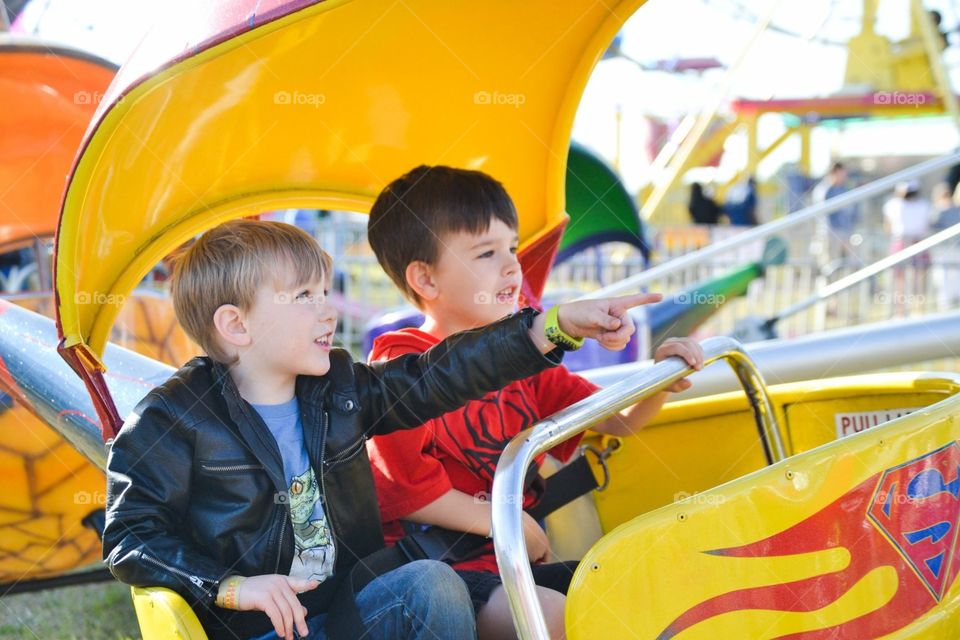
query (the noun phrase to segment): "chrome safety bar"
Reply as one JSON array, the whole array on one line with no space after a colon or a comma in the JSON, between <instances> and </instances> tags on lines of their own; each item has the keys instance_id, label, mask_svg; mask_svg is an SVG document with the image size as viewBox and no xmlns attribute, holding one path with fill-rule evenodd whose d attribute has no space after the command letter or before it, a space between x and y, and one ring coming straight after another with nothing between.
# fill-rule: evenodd
<instances>
[{"instance_id":1,"label":"chrome safety bar","mask_svg":"<svg viewBox=\"0 0 960 640\"><path fill-rule=\"evenodd\" d=\"M517 631L521 640L549 640L546 623L538 601L522 529L522 497L527 469L537 455L545 452L609 416L667 388L694 371L681 359L674 356L594 394L523 431L513 438L501 455L494 478L492 496L493 535L497 561ZM739 379L752 407L759 434L768 463L778 462L786 456L772 405L763 378L739 342L729 337L712 337L701 342L705 355L704 366L722 359L727 361Z\"/></svg>"}]
</instances>

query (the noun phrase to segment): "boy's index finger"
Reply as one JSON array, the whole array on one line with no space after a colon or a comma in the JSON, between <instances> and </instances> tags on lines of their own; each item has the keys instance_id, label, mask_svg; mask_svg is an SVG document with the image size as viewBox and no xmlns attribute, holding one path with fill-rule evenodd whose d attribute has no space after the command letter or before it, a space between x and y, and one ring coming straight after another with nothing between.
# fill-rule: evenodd
<instances>
[{"instance_id":1,"label":"boy's index finger","mask_svg":"<svg viewBox=\"0 0 960 640\"><path fill-rule=\"evenodd\" d=\"M626 311L628 309L647 304L658 302L663 299L663 295L659 293L641 293L632 295L610 299L610 310Z\"/></svg>"}]
</instances>

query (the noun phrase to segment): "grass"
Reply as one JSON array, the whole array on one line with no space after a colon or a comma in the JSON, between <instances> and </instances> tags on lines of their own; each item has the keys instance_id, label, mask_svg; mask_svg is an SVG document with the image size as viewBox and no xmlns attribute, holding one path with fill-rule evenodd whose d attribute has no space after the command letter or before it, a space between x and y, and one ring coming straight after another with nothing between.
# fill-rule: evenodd
<instances>
[{"instance_id":1,"label":"grass","mask_svg":"<svg viewBox=\"0 0 960 640\"><path fill-rule=\"evenodd\" d=\"M0 640L30 640L54 638L66 640L139 640L140 634L131 600L129 587L115 582L107 582L76 586L0 598Z\"/></svg>"}]
</instances>

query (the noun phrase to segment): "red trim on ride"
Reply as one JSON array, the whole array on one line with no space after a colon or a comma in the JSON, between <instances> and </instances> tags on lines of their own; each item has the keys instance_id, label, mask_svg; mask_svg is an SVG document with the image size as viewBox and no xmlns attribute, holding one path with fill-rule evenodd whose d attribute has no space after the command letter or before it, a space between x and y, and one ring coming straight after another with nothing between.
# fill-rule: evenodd
<instances>
[{"instance_id":1,"label":"red trim on ride","mask_svg":"<svg viewBox=\"0 0 960 640\"><path fill-rule=\"evenodd\" d=\"M57 348L58 353L71 367L83 381L97 412L100 423L103 440L106 442L116 436L123 422L121 418L105 381L102 370L93 356L88 351L86 345L80 344L70 347L66 347L62 339Z\"/></svg>"},{"instance_id":2,"label":"red trim on ride","mask_svg":"<svg viewBox=\"0 0 960 640\"><path fill-rule=\"evenodd\" d=\"M736 99L731 102L731 106L735 112L742 114L756 114L766 112L790 112L815 114L821 119L828 119L839 111L849 116L858 115L849 112L858 111L860 115L866 115L879 108L913 110L919 105L932 105L940 102L940 98L931 92L925 91L892 91L888 92L874 92L865 94L816 98L791 98L767 100Z\"/></svg>"},{"instance_id":3,"label":"red trim on ride","mask_svg":"<svg viewBox=\"0 0 960 640\"><path fill-rule=\"evenodd\" d=\"M561 238L567 222L565 221L549 231L523 250L518 256L523 270L524 278L522 293L526 302L530 306L538 307L550 270L554 262Z\"/></svg>"}]
</instances>

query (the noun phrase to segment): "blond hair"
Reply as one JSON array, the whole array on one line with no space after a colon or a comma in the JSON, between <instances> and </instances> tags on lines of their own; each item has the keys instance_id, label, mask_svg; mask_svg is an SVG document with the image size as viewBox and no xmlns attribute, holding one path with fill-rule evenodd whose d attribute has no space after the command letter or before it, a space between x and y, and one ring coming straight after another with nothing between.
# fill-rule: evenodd
<instances>
[{"instance_id":1,"label":"blond hair","mask_svg":"<svg viewBox=\"0 0 960 640\"><path fill-rule=\"evenodd\" d=\"M251 308L258 288L271 281L280 288L291 287L329 278L332 273L332 260L307 233L289 224L248 220L234 220L222 224L206 232L176 258L172 283L172 296L175 314L186 333L213 359L228 364L229 358L222 352L216 339L217 332L214 323L214 313L224 304L234 305L245 312ZM292 274L295 280L291 282L281 282Z\"/></svg>"}]
</instances>

